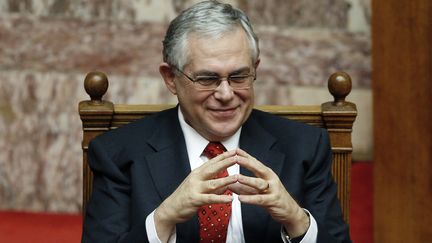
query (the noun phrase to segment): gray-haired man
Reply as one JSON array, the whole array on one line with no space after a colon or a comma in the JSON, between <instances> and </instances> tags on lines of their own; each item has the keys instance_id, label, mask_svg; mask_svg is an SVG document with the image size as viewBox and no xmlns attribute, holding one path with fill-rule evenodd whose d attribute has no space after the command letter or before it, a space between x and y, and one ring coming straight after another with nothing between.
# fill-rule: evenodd
<instances>
[{"instance_id":1,"label":"gray-haired man","mask_svg":"<svg viewBox=\"0 0 432 243\"><path fill-rule=\"evenodd\" d=\"M260 61L258 40L247 17L242 11L216 1L206 1L197 4L186 10L171 22L164 41L163 61L159 69L169 91L177 96L179 104L176 108L164 111L100 136L92 141L89 150L89 163L94 173L94 186L84 225L83 242L311 242L350 242L348 228L343 219L336 195L336 188L331 175L331 155L328 136L324 130L276 117L253 109L254 97L253 84ZM211 157L206 154L206 149L215 152Z\"/></svg>"}]
</instances>

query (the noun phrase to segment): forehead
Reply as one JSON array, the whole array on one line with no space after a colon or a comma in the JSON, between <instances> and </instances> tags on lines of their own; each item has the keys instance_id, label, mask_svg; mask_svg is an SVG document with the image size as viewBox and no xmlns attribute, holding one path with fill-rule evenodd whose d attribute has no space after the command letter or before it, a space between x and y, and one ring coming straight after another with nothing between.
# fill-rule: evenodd
<instances>
[{"instance_id":1,"label":"forehead","mask_svg":"<svg viewBox=\"0 0 432 243\"><path fill-rule=\"evenodd\" d=\"M188 36L188 62L185 68L193 71L200 70L209 70L222 73L229 72L229 71L245 67L250 67L252 63L251 51L248 39L244 30L240 28L236 28L235 30L224 33L217 37L200 36L199 34L193 33Z\"/></svg>"}]
</instances>

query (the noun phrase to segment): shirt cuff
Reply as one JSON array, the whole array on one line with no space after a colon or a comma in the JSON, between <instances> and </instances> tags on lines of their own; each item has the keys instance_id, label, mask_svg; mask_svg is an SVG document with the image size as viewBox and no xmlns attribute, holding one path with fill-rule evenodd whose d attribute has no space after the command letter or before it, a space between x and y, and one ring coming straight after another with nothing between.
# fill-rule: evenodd
<instances>
[{"instance_id":1,"label":"shirt cuff","mask_svg":"<svg viewBox=\"0 0 432 243\"><path fill-rule=\"evenodd\" d=\"M162 243L157 234L156 227L154 220L154 215L155 211L151 212L146 218L145 224L146 228L147 236L149 242L152 243ZM175 227L169 238L168 243L175 243L176 241L176 232Z\"/></svg>"},{"instance_id":2,"label":"shirt cuff","mask_svg":"<svg viewBox=\"0 0 432 243\"><path fill-rule=\"evenodd\" d=\"M318 229L317 222L309 211L305 209L302 209L309 215L310 223L309 227L308 229L303 237L299 242L300 243L316 243L317 241ZM291 243L291 242L287 236L283 226L281 228L281 237L284 243Z\"/></svg>"}]
</instances>

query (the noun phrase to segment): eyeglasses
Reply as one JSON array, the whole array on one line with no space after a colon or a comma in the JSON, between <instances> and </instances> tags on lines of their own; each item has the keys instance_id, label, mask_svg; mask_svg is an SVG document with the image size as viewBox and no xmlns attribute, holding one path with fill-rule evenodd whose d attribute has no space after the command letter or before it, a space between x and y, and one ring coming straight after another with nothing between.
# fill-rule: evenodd
<instances>
[{"instance_id":1,"label":"eyeglasses","mask_svg":"<svg viewBox=\"0 0 432 243\"><path fill-rule=\"evenodd\" d=\"M225 79L226 79L229 84L232 88L237 90L250 88L252 84L256 78L256 74L231 75L226 78L223 77L215 76L197 75L194 79L185 73L175 66L173 66L174 68L192 82L194 83L196 88L200 90L215 90L221 83Z\"/></svg>"}]
</instances>

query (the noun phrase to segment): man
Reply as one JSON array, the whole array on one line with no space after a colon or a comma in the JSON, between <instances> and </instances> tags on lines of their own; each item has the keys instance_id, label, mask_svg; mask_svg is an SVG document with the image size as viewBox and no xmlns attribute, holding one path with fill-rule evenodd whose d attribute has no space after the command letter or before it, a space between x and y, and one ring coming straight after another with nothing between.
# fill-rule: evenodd
<instances>
[{"instance_id":1,"label":"man","mask_svg":"<svg viewBox=\"0 0 432 243\"><path fill-rule=\"evenodd\" d=\"M331 155L328 136L324 130L276 117L253 109L254 94L253 87L257 68L260 63L258 41L246 16L241 11L216 1L205 1L197 4L183 12L170 23L164 42L164 61L160 66L160 72L168 89L178 98L179 106L104 134L94 139L89 146L89 163L94 173L93 194L87 208L82 242L294 242L350 242L347 225L343 221L336 194L336 187L331 176Z\"/></svg>"}]
</instances>

